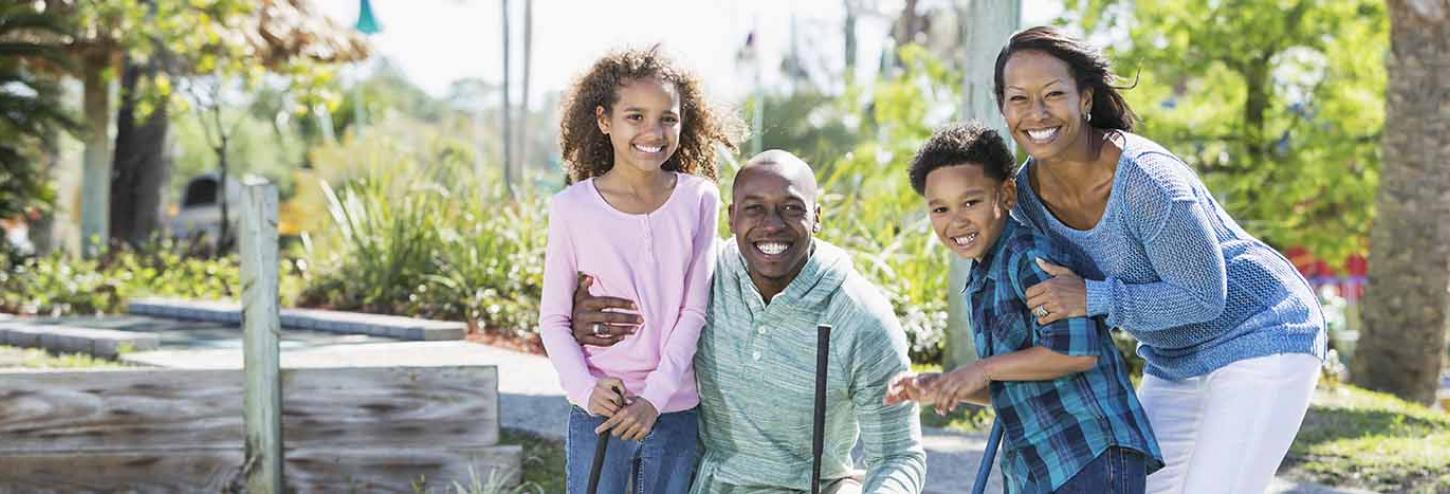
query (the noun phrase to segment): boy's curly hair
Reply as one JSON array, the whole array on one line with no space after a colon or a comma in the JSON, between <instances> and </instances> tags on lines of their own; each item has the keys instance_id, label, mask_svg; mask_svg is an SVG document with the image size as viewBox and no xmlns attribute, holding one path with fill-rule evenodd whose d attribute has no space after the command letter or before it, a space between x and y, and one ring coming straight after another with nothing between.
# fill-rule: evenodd
<instances>
[{"instance_id":1,"label":"boy's curly hair","mask_svg":"<svg viewBox=\"0 0 1450 494\"><path fill-rule=\"evenodd\" d=\"M703 176L715 181L717 176L715 143L723 144L733 151L740 137L742 125L732 114L713 109L704 98L700 81L692 74L677 67L656 45L646 50L626 50L610 53L596 62L591 69L576 81L564 102L561 121L560 144L570 183L601 176L612 168L614 155L610 139L598 129L595 109L600 106L610 113L618 99L617 89L635 80L653 77L673 85L681 100L681 130L678 149L662 164L662 169Z\"/></svg>"},{"instance_id":2,"label":"boy's curly hair","mask_svg":"<svg viewBox=\"0 0 1450 494\"><path fill-rule=\"evenodd\" d=\"M927 176L933 171L943 167L970 164L981 166L987 177L999 182L1012 178L1014 173L1014 158L1004 139L994 130L977 121L969 121L964 123L954 123L937 129L929 140L920 147L910 163L908 172L911 185L918 195L923 195Z\"/></svg>"}]
</instances>

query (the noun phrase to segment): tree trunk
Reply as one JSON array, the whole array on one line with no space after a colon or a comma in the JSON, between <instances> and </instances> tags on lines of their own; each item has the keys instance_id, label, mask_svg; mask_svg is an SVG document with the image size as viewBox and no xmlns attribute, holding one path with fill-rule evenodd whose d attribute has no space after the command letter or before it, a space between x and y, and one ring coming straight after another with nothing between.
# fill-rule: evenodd
<instances>
[{"instance_id":1,"label":"tree trunk","mask_svg":"<svg viewBox=\"0 0 1450 494\"><path fill-rule=\"evenodd\" d=\"M531 66L532 30L532 8L533 0L524 0L524 14L521 93L519 106L520 112L518 119L518 143L516 147L518 158L515 165L516 177L523 178L523 170L528 162L529 148L528 136L529 114L529 99Z\"/></svg>"},{"instance_id":2,"label":"tree trunk","mask_svg":"<svg viewBox=\"0 0 1450 494\"><path fill-rule=\"evenodd\" d=\"M854 80L854 71L856 64L856 52L857 48L856 27L857 22L856 9L853 0L843 0L843 4L846 14L843 28L844 40L844 51L845 69L844 73L847 81Z\"/></svg>"},{"instance_id":3,"label":"tree trunk","mask_svg":"<svg viewBox=\"0 0 1450 494\"><path fill-rule=\"evenodd\" d=\"M513 154L512 128L510 88L510 33L509 0L502 0L502 34L503 38L502 65L502 130L503 163L502 164L505 186L510 197L514 197Z\"/></svg>"},{"instance_id":4,"label":"tree trunk","mask_svg":"<svg viewBox=\"0 0 1450 494\"><path fill-rule=\"evenodd\" d=\"M105 73L110 66L110 56L107 50L97 48L83 57L83 110L87 132L85 139L83 164L81 219L81 243L83 256L92 257L98 253L108 238L108 216L109 196L111 184L111 160L109 130L111 104L108 83Z\"/></svg>"},{"instance_id":5,"label":"tree trunk","mask_svg":"<svg viewBox=\"0 0 1450 494\"><path fill-rule=\"evenodd\" d=\"M1371 232L1371 251L1363 318L1364 327L1352 365L1353 380L1361 385L1425 404L1434 400L1446 338L1450 280L1450 226L1443 221L1450 216L1450 137L1450 44L1450 0L1389 0L1391 49L1387 62L1388 80L1380 189L1376 200L1377 218Z\"/></svg>"},{"instance_id":6,"label":"tree trunk","mask_svg":"<svg viewBox=\"0 0 1450 494\"><path fill-rule=\"evenodd\" d=\"M55 238L54 226L56 213L53 208L44 212L30 224L29 233L29 238L37 253L42 255L51 253L58 248ZM56 184L56 176L60 161L60 132L52 127L46 131L47 137L41 140L42 179Z\"/></svg>"},{"instance_id":7,"label":"tree trunk","mask_svg":"<svg viewBox=\"0 0 1450 494\"><path fill-rule=\"evenodd\" d=\"M228 192L229 164L227 159L229 143L229 137L225 128L219 128L219 146L214 149L218 160L219 176L217 196L220 216L219 231L214 253L219 257L225 254L229 249L230 245L229 196ZM218 106L215 111L222 111ZM216 120L220 123L220 117Z\"/></svg>"},{"instance_id":8,"label":"tree trunk","mask_svg":"<svg viewBox=\"0 0 1450 494\"><path fill-rule=\"evenodd\" d=\"M962 23L962 39L965 47L964 74L962 92L963 102L962 113L964 119L975 119L993 127L1004 135L1006 126L993 94L993 70L1000 45L1018 29L1021 10L1021 0L977 0L969 3L959 16ZM943 369L950 369L973 362L977 359L970 319L964 298L958 291L965 284L972 265L970 261L953 256L950 261L948 298L948 317L942 360Z\"/></svg>"},{"instance_id":9,"label":"tree trunk","mask_svg":"<svg viewBox=\"0 0 1450 494\"><path fill-rule=\"evenodd\" d=\"M122 88L115 143L114 174L111 186L110 217L112 241L138 247L150 239L160 228L165 186L168 182L171 168L171 157L167 149L169 123L165 101L142 121L137 122L136 107L138 82L144 77L153 76L158 72L154 64L136 65L129 58L123 67Z\"/></svg>"}]
</instances>

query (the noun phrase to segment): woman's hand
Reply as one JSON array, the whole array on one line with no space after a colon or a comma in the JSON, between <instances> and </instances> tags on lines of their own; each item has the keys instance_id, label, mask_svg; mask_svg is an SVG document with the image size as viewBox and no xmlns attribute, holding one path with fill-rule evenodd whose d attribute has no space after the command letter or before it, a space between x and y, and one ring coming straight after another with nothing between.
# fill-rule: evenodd
<instances>
[{"instance_id":1,"label":"woman's hand","mask_svg":"<svg viewBox=\"0 0 1450 494\"><path fill-rule=\"evenodd\" d=\"M1039 258L1035 260L1039 267L1054 277L1030 287L1026 291L1028 308L1032 311L1039 325L1046 325L1066 318L1087 316L1087 305L1085 281L1071 270L1051 263Z\"/></svg>"},{"instance_id":2,"label":"woman's hand","mask_svg":"<svg viewBox=\"0 0 1450 494\"><path fill-rule=\"evenodd\" d=\"M658 412L648 400L635 398L626 406L603 423L595 431L596 435L613 429L613 435L623 440L631 440L638 441L642 440L648 435L659 416Z\"/></svg>"}]
</instances>

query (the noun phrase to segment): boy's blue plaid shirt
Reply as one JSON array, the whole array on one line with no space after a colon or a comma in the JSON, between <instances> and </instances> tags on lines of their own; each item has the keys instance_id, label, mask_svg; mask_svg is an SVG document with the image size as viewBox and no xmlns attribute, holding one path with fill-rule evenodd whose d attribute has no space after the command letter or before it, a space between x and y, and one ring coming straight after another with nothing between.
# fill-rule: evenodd
<instances>
[{"instance_id":1,"label":"boy's blue plaid shirt","mask_svg":"<svg viewBox=\"0 0 1450 494\"><path fill-rule=\"evenodd\" d=\"M1049 381L992 381L989 387L994 410L1005 427L1001 463L1009 493L1047 493L1060 486L1110 446L1118 446L1144 453L1150 473L1162 467L1161 454L1128 377L1128 370L1101 319L1082 317L1064 319L1041 327L1026 304L1026 288L1053 278L1034 262L1038 258L1064 266L1065 255L1010 217L989 253L973 266L964 293L969 306L977 354L983 358L1041 346L1065 355L1098 357L1095 368Z\"/></svg>"}]
</instances>

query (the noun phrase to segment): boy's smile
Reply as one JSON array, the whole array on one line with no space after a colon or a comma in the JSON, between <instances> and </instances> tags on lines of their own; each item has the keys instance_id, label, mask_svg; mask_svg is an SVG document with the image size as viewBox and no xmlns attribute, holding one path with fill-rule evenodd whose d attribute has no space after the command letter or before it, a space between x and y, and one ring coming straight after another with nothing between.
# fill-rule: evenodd
<instances>
[{"instance_id":1,"label":"boy's smile","mask_svg":"<svg viewBox=\"0 0 1450 494\"><path fill-rule=\"evenodd\" d=\"M1015 199L1015 186L1013 180L999 181L987 176L982 166L970 163L943 167L930 171L925 180L924 197L927 202L932 228L940 240L958 256L980 260L995 243L1003 228Z\"/></svg>"}]
</instances>

